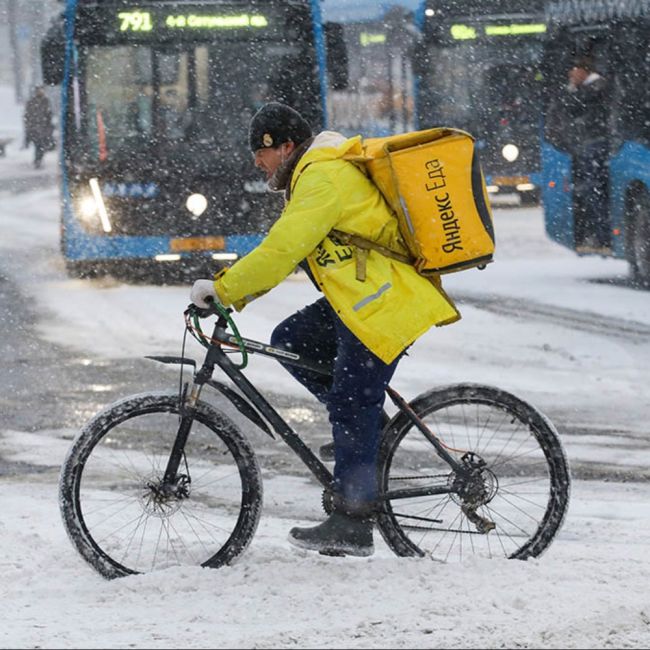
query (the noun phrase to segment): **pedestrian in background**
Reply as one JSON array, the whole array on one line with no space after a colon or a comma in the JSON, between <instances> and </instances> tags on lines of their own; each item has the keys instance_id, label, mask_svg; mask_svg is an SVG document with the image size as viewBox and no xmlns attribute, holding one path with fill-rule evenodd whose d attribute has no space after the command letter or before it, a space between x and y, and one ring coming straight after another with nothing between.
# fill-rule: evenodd
<instances>
[{"instance_id":1,"label":"pedestrian in background","mask_svg":"<svg viewBox=\"0 0 650 650\"><path fill-rule=\"evenodd\" d=\"M33 142L35 151L33 164L36 169L42 167L42 162L45 152L54 148L52 113L50 102L45 93L43 86L37 86L32 95L26 104L24 115L25 145L28 146Z\"/></svg>"}]
</instances>

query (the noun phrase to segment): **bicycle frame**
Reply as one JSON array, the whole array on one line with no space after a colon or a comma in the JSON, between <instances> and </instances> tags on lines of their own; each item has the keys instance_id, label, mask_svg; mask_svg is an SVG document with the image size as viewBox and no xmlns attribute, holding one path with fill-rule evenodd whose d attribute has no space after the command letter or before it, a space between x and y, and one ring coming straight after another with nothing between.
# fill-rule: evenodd
<instances>
[{"instance_id":1,"label":"bicycle frame","mask_svg":"<svg viewBox=\"0 0 650 650\"><path fill-rule=\"evenodd\" d=\"M273 438L273 434L267 426L266 421L279 437L290 447L326 490L331 490L333 479L332 473L229 358L221 346L242 347L248 354L260 354L283 363L326 375L331 373L312 360L292 351L275 347L255 340L235 337L226 330L226 317L211 310L207 315L218 315L203 364L194 374L192 386L188 396L186 392L178 433L166 468L163 484L170 490L175 489L179 479L178 470L182 459L184 447L190 432L195 410L203 388L207 384L224 394L241 412ZM389 386L386 392L401 413L405 414L433 446L438 454L458 476L466 476L468 468L448 452L440 441L420 419L405 399ZM380 501L457 492L453 485L422 488L409 488L389 491L380 495ZM232 381L242 393L243 397L225 385L212 379L215 366L219 367ZM146 358L169 364L185 364L197 367L194 360L182 357L148 356ZM390 427L399 413L385 426ZM206 315L205 310L196 310L202 315Z\"/></svg>"}]
</instances>

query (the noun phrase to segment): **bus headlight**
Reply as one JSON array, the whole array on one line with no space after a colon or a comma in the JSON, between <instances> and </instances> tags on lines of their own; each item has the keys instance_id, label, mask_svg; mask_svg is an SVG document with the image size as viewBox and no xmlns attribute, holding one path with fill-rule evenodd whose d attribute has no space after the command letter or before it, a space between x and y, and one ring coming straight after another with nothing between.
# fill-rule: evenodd
<instances>
[{"instance_id":1,"label":"bus headlight","mask_svg":"<svg viewBox=\"0 0 650 650\"><path fill-rule=\"evenodd\" d=\"M199 217L200 215L204 213L207 208L208 203L206 198L203 194L195 193L189 196L186 201L186 207L191 214L195 217Z\"/></svg>"},{"instance_id":2,"label":"bus headlight","mask_svg":"<svg viewBox=\"0 0 650 650\"><path fill-rule=\"evenodd\" d=\"M85 196L80 200L79 205L79 210L81 218L85 221L88 222L97 216L97 205L95 199L91 196Z\"/></svg>"},{"instance_id":3,"label":"bus headlight","mask_svg":"<svg viewBox=\"0 0 650 650\"><path fill-rule=\"evenodd\" d=\"M516 145L509 143L503 147L501 152L503 157L509 162L514 162L519 156L519 149Z\"/></svg>"},{"instance_id":4,"label":"bus headlight","mask_svg":"<svg viewBox=\"0 0 650 650\"><path fill-rule=\"evenodd\" d=\"M113 230L97 177L88 180L91 193L89 194L85 192L77 199L75 207L75 212L80 220L84 223L86 227L96 233L100 226L104 233L109 233Z\"/></svg>"},{"instance_id":5,"label":"bus headlight","mask_svg":"<svg viewBox=\"0 0 650 650\"><path fill-rule=\"evenodd\" d=\"M89 184L100 220L104 232L109 234L112 230L112 227L97 178L89 178Z\"/></svg>"}]
</instances>

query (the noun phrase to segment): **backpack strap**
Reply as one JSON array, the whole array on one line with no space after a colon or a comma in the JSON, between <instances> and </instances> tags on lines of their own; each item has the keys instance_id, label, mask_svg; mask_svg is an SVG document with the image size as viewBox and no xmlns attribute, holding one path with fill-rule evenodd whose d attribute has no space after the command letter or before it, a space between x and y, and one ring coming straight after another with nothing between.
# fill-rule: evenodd
<instances>
[{"instance_id":1,"label":"backpack strap","mask_svg":"<svg viewBox=\"0 0 650 650\"><path fill-rule=\"evenodd\" d=\"M356 270L356 280L363 282L366 278L366 263L369 250L374 250L385 256L407 264L413 264L413 259L408 256L394 251L386 247L360 236L338 230L331 230L330 235L343 244L355 246L358 250L355 252Z\"/></svg>"}]
</instances>

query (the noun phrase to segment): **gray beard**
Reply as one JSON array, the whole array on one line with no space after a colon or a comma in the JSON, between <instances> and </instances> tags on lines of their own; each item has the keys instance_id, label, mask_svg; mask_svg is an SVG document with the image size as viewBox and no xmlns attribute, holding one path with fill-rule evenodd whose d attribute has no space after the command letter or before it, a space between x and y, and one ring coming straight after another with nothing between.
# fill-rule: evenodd
<instances>
[{"instance_id":1,"label":"gray beard","mask_svg":"<svg viewBox=\"0 0 650 650\"><path fill-rule=\"evenodd\" d=\"M279 166L267 182L268 189L275 192L283 191L287 189L290 179L299 160L312 143L314 138L311 137L296 147L289 157Z\"/></svg>"}]
</instances>

